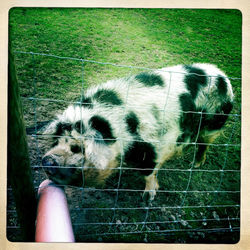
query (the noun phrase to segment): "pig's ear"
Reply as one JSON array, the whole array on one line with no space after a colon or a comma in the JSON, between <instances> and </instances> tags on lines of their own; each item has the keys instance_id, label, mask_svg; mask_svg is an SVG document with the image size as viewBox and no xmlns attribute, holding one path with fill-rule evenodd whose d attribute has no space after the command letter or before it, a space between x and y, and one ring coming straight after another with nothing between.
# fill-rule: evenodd
<instances>
[{"instance_id":1,"label":"pig's ear","mask_svg":"<svg viewBox=\"0 0 250 250\"><path fill-rule=\"evenodd\" d=\"M55 121L51 121L45 126L39 130L39 133L46 135L52 135L56 134L58 127L59 121L57 120L53 120Z\"/></svg>"}]
</instances>

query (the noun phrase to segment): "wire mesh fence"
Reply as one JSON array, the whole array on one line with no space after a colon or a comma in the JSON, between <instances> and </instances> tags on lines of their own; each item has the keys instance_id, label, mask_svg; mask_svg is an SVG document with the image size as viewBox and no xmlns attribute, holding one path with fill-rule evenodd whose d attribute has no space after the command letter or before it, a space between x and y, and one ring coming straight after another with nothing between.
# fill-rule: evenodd
<instances>
[{"instance_id":1,"label":"wire mesh fence","mask_svg":"<svg viewBox=\"0 0 250 250\"><path fill-rule=\"evenodd\" d=\"M214 143L202 143L198 141L199 128L195 139L192 143L176 142L182 144L190 144L181 157L169 160L158 172L158 177L160 188L154 201L150 204L142 199L144 188L143 178L139 173L141 169L123 165L123 159L121 159L119 167L111 170L115 172L104 187L95 187L63 185L67 196L76 240L84 242L228 242L235 242L239 241L240 221L240 125L241 114L240 101L240 93L235 93L236 101L232 113L228 115L228 119L224 136L219 137ZM58 112L62 110L70 104L79 104L79 99L84 93L86 88L99 82L107 80L118 75L132 75L143 70L149 71L154 69L143 67L129 66L70 57L65 57L39 53L15 51L16 59L18 80L20 84L26 127L31 129L27 136L29 147L30 159L34 176L34 182L36 189L47 176L41 164L41 160L45 152L49 149L48 140L50 135L39 134L39 123L52 120ZM18 241L18 233L19 227L11 188L8 186L7 231L9 240ZM209 145L210 147L205 164L199 168L194 168L193 162L197 145ZM221 115L223 114L188 111L181 111L188 113L192 112L199 117L199 127L204 114L211 115ZM242 79L230 77L233 88L240 85ZM129 138L117 138L122 145ZM129 109L130 103L126 102L124 110ZM161 111L164 115L166 111L166 104ZM144 107L137 107L143 111ZM166 92L166 103L168 95ZM173 72L177 74L183 73Z\"/></svg>"}]
</instances>

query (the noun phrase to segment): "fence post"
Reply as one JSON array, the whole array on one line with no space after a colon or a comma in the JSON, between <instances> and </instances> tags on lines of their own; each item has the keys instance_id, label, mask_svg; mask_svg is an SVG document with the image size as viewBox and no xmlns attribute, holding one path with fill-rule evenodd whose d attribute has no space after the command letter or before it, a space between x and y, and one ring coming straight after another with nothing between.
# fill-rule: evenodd
<instances>
[{"instance_id":1,"label":"fence post","mask_svg":"<svg viewBox=\"0 0 250 250\"><path fill-rule=\"evenodd\" d=\"M18 218L20 223L23 241L34 241L35 231L36 205L37 207L36 197L34 189L31 170L29 160L28 149L23 119L23 114L20 99L20 94L15 69L13 55L10 46L9 47L8 79L8 162L7 181L11 184L15 200Z\"/></svg>"}]
</instances>

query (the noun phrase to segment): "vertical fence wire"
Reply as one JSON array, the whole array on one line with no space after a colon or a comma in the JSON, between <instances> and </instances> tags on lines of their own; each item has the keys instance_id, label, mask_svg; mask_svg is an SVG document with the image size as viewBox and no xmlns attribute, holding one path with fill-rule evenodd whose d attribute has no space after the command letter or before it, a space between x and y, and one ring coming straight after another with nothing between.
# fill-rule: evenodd
<instances>
[{"instance_id":1,"label":"vertical fence wire","mask_svg":"<svg viewBox=\"0 0 250 250\"><path fill-rule=\"evenodd\" d=\"M195 140L193 144L194 144L194 150L193 159L191 163L192 164L190 169L188 181L187 185L185 190L184 197L180 205L180 209L184 204L186 199L188 189L189 189L191 181L193 171L192 173L192 171L194 167L197 150L197 144L200 134L202 121L203 113L204 110L208 101L208 96L206 96L206 102L204 103L200 112L200 117L198 126L198 130L196 134ZM209 93L209 90L211 86L211 75L209 78L209 82L208 91L207 93Z\"/></svg>"},{"instance_id":2,"label":"vertical fence wire","mask_svg":"<svg viewBox=\"0 0 250 250\"><path fill-rule=\"evenodd\" d=\"M169 72L169 80L168 87L166 93L166 97L163 109L162 120L162 127L161 132L161 136L162 138L165 133L165 131L166 129L164 125L166 124L165 122L166 112L168 111L166 111L169 98L170 92L172 81L172 74L173 73ZM144 218L143 224L141 229L142 233L145 226L149 216L149 211L151 211L147 208L149 207L145 207L145 220ZM157 170L158 166L157 165L162 163L157 163L156 167L155 167L157 172L156 173L156 180L159 172ZM156 194L157 192L156 187L156 183L155 181L153 191L155 190ZM151 202L147 205L151 206ZM162 143L166 143L164 142L163 142ZM162 142L158 142L160 143Z\"/></svg>"},{"instance_id":3,"label":"vertical fence wire","mask_svg":"<svg viewBox=\"0 0 250 250\"><path fill-rule=\"evenodd\" d=\"M124 144L123 139L122 137L119 141L121 150L120 162L118 170L119 170L119 173L117 186L115 192L116 190L116 195L114 205L112 209L113 209L113 216L110 222L110 226L108 232L110 232L112 225L114 222L116 214L116 210L117 204L119 197L119 190L121 183L122 171L122 167L124 163ZM130 85L130 81L129 83L126 92L125 103L123 108L123 112L125 115L127 108L128 98ZM122 128L120 123L119 131L118 133L120 136Z\"/></svg>"},{"instance_id":4,"label":"vertical fence wire","mask_svg":"<svg viewBox=\"0 0 250 250\"><path fill-rule=\"evenodd\" d=\"M81 114L80 113L81 119L82 120L83 120L82 111L82 106L83 104L81 102L83 101L84 91L84 62L85 61L81 60L81 98L79 102L80 102L80 110ZM85 178L84 169L84 159L82 158L81 164L82 168L81 166L82 182L82 194L81 194L83 201L84 199L84 191L85 181L84 176ZM81 151L82 155L84 151L84 147L82 139L81 141ZM82 135L82 123L80 123L80 131Z\"/></svg>"},{"instance_id":5,"label":"vertical fence wire","mask_svg":"<svg viewBox=\"0 0 250 250\"><path fill-rule=\"evenodd\" d=\"M32 59L32 63L33 77L32 75L33 95L34 99L32 100L33 102L34 122L35 126L35 136L38 132L37 123L38 122L37 115L37 88L36 75L36 71L35 56L32 52L31 54ZM39 144L37 139L35 140L36 154L36 165L39 165L40 160L39 157L41 154L39 148ZM39 173L38 178L38 182L41 183L41 179L42 180L40 172Z\"/></svg>"},{"instance_id":6,"label":"vertical fence wire","mask_svg":"<svg viewBox=\"0 0 250 250\"><path fill-rule=\"evenodd\" d=\"M223 180L223 178L225 174L225 169L228 161L229 147L230 144L232 140L235 133L236 126L236 122L239 118L238 116L234 116L233 119L234 120L232 130L230 134L230 136L226 145L225 144L226 150L226 152L224 162L222 168L220 170L220 180L217 188L216 189L216 195L211 203L212 204L214 204L218 198L219 191L220 191Z\"/></svg>"}]
</instances>

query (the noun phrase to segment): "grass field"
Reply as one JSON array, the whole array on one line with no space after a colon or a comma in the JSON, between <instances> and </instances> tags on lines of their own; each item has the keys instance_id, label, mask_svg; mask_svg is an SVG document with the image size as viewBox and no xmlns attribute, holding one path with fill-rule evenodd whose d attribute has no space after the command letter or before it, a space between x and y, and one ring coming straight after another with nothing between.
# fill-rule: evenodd
<instances>
[{"instance_id":1,"label":"grass field","mask_svg":"<svg viewBox=\"0 0 250 250\"><path fill-rule=\"evenodd\" d=\"M69 101L79 100L81 89L107 80L140 72L139 68L125 67L117 67L113 65L88 62L83 63L79 60L63 59L41 55L23 54L16 51L50 54L58 56L91 60L98 62L149 68L159 68L179 64L187 64L197 62L204 62L216 64L231 78L241 78L241 13L237 10L152 9L58 9L36 8L15 8L10 10L10 42L15 53L16 67L23 103L26 125L31 126L36 122L52 119L57 112L65 107ZM131 192L115 192L96 190L80 190L73 187L66 188L76 239L80 241L117 242L237 242L239 238L239 207L232 206L240 203L240 161L240 146L211 146L206 163L199 171L186 172L193 157L194 147L190 147L182 158L172 160L165 166L172 171L163 171L159 177L160 190L169 192L159 192L152 206L158 209L103 210L113 206L116 200L116 207L125 208L146 207L141 198L141 193ZM225 134L215 142L219 144L240 144L240 117L232 117L227 122ZM140 180L140 176L133 172L123 171L119 188L143 190L143 184ZM39 165L42 154L46 148L46 143L29 138L32 165ZM232 79L231 81L235 95L234 114L241 114L241 79ZM8 213L8 240L19 240L16 231L10 227L17 224L15 217ZM34 174L36 185L43 178L40 168L35 168ZM117 188L118 175L108 181L108 188ZM204 192L175 192L183 190L193 191L199 190ZM12 209L11 193L8 206ZM38 97L35 101L25 97ZM131 187L131 177L135 184ZM234 191L232 192L212 192L214 191Z\"/></svg>"}]
</instances>

